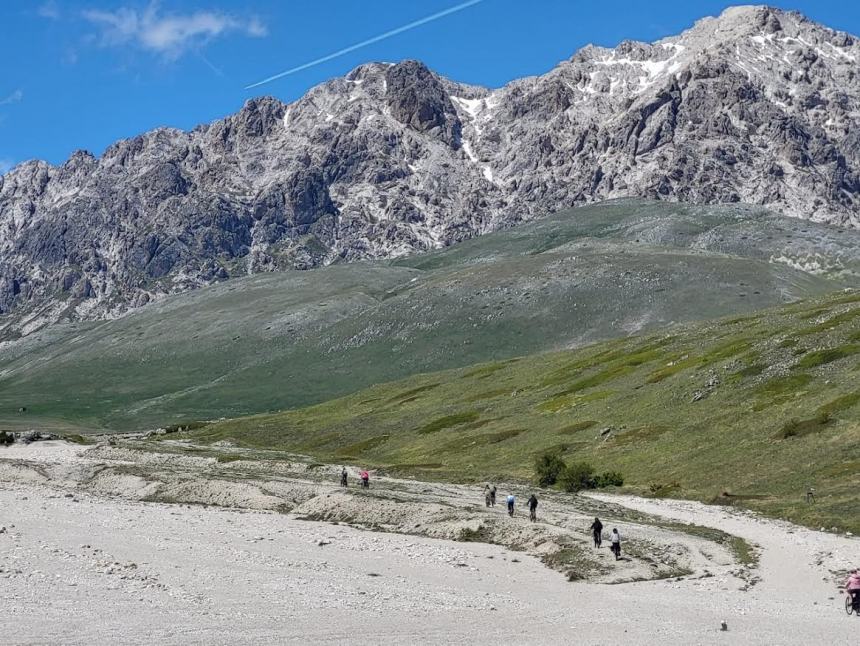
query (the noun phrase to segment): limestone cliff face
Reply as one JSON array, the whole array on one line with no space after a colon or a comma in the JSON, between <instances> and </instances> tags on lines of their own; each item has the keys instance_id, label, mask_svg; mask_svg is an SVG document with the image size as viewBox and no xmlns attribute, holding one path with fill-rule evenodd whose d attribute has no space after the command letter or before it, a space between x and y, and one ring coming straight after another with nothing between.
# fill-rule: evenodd
<instances>
[{"instance_id":1,"label":"limestone cliff face","mask_svg":"<svg viewBox=\"0 0 860 646\"><path fill-rule=\"evenodd\" d=\"M739 7L700 21L686 33L651 44L626 42L613 49L588 46L545 75L519 80L495 91L444 80L417 61L366 65L317 87L291 105L266 97L251 100L235 115L188 132L162 128L110 146L99 159L80 151L58 168L39 161L25 162L0 178L0 313L25 312L35 321L113 316L164 294L185 290L241 274L288 268L308 268L340 260L392 257L433 248L571 206L625 195L703 203L742 202L762 204L789 215L857 227L860 220L860 45L852 36L827 29L798 15L761 7Z\"/></svg>"}]
</instances>

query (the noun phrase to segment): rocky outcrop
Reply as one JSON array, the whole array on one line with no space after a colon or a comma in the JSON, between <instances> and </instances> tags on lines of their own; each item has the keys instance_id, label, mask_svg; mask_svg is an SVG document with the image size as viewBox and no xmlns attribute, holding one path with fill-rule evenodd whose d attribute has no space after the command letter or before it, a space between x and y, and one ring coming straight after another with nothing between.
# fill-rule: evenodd
<instances>
[{"instance_id":1,"label":"rocky outcrop","mask_svg":"<svg viewBox=\"0 0 860 646\"><path fill-rule=\"evenodd\" d=\"M162 128L110 146L100 158L79 151L58 168L39 161L26 162L0 178L0 313L27 314L22 330L37 328L40 321L112 316L164 294L190 289L236 275L287 268L308 268L336 261L397 256L434 248L570 206L626 195L703 203L746 202L763 205L790 215L849 226L860 226L860 46L853 36L829 30L798 15L762 7L738 7L702 20L684 34L651 44L625 41L613 50L589 45L545 75L519 80L495 91L444 80L417 61L365 65L317 87L291 105L267 96L250 100L237 114L189 132Z\"/></svg>"}]
</instances>

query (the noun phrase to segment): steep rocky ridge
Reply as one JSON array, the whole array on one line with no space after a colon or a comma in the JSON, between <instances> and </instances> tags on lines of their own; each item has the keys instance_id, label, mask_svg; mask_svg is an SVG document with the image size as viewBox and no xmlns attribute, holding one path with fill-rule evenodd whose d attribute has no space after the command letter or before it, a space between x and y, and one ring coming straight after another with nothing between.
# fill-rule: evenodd
<instances>
[{"instance_id":1,"label":"steep rocky ridge","mask_svg":"<svg viewBox=\"0 0 860 646\"><path fill-rule=\"evenodd\" d=\"M79 151L58 168L41 161L26 162L0 178L0 313L28 314L32 329L52 320L107 318L165 294L183 291L235 276L287 268L309 268L343 260L394 257L439 247L568 207L614 197L635 196L702 203L745 202L764 205L789 215L851 227L860 226L860 45L853 36L827 29L801 16L764 7L737 7L701 21L683 34L650 44L625 41L613 50L589 45L545 75L518 80L496 90L459 84L440 77L420 63L367 64L315 88L290 105L269 97L251 99L237 114L189 132L163 128L111 145L100 158Z\"/></svg>"}]
</instances>

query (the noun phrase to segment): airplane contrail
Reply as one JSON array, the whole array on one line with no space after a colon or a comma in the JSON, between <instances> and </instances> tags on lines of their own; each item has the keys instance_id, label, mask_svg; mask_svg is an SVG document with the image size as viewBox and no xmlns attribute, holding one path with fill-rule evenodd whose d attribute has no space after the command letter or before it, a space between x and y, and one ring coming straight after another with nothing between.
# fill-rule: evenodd
<instances>
[{"instance_id":1,"label":"airplane contrail","mask_svg":"<svg viewBox=\"0 0 860 646\"><path fill-rule=\"evenodd\" d=\"M269 77L245 87L246 90L254 88L341 56L361 48L423 25L482 2L484 0L470 0L457 5L409 23L400 27L396 28L314 60Z\"/></svg>"}]
</instances>

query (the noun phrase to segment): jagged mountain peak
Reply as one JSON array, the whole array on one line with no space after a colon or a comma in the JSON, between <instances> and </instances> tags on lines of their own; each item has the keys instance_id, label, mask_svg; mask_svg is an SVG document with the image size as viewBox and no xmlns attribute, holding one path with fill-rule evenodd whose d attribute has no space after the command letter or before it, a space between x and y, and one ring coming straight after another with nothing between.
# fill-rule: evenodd
<instances>
[{"instance_id":1,"label":"jagged mountain peak","mask_svg":"<svg viewBox=\"0 0 860 646\"><path fill-rule=\"evenodd\" d=\"M521 79L494 90L448 80L418 61L364 64L287 104L271 96L251 99L235 114L188 132L164 127L112 144L99 159L79 151L58 168L39 161L23 163L0 178L0 312L28 313L32 323L16 324L23 330L60 318L111 316L160 296L243 274L287 268L309 268L337 261L397 256L435 248L557 210L609 198L634 196L705 203L749 201L790 215L852 226L860 225L860 45L853 36L828 29L797 14L764 7L734 7L713 18L704 18L681 34L652 43L625 41L613 48L587 46L545 74Z\"/></svg>"}]
</instances>

